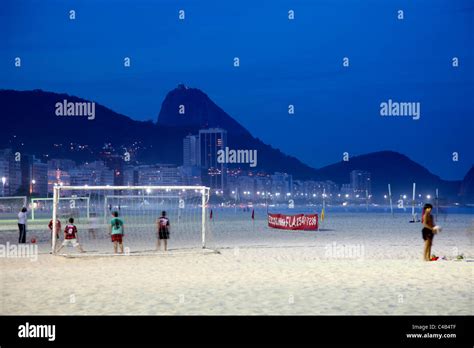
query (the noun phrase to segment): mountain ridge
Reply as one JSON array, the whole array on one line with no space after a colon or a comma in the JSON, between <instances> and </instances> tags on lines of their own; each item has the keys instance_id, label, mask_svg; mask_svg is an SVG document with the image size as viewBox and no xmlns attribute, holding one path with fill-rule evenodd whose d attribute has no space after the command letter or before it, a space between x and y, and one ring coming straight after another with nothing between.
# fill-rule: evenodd
<instances>
[{"instance_id":1,"label":"mountain ridge","mask_svg":"<svg viewBox=\"0 0 474 348\"><path fill-rule=\"evenodd\" d=\"M318 169L310 167L293 156L289 156L254 136L216 104L201 90L180 85L168 93L163 101L156 123L149 121L136 121L105 106L96 102L96 116L94 120L88 120L84 117L57 117L54 112L55 103L64 99L73 102L87 102L88 100L67 94L50 92L40 90L20 91L0 89L0 102L3 125L0 129L0 148L11 147L17 150L38 155L50 154L49 157L70 158L76 161L96 160L105 143L111 143L118 149L129 148L138 141L140 149L134 158L137 163L159 163L182 164L182 139L189 134L196 134L203 127L222 127L228 131L228 146L235 149L256 149L258 153L258 170L263 170L268 173L285 172L292 174L295 179L308 180L331 180L339 184L349 183L349 172L355 169L371 171L373 178L375 193L385 192L387 183L392 182L392 187L403 186L409 189L412 181L417 182L421 191L425 187L437 187L455 198L459 193L461 181L448 181L442 179L406 156L394 151L386 150L353 157L347 162L341 161ZM71 150L70 143L88 145L84 150ZM185 114L179 114L179 106L184 105ZM62 144L61 148L54 145Z\"/></svg>"}]
</instances>

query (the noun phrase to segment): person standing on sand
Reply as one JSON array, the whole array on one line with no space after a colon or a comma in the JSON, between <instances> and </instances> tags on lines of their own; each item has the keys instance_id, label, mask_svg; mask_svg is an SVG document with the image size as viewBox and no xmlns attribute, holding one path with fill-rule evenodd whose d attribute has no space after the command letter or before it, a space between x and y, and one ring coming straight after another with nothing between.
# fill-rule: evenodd
<instances>
[{"instance_id":1,"label":"person standing on sand","mask_svg":"<svg viewBox=\"0 0 474 348\"><path fill-rule=\"evenodd\" d=\"M61 229L61 222L58 218L56 221L56 240L59 240L59 233ZM53 220L51 219L48 225L49 230L50 228L51 234L51 238L53 238Z\"/></svg>"},{"instance_id":2,"label":"person standing on sand","mask_svg":"<svg viewBox=\"0 0 474 348\"><path fill-rule=\"evenodd\" d=\"M114 253L117 253L118 247L120 247L120 253L123 254L124 250L123 244L124 228L124 222L118 216L118 212L114 211L112 214L113 217L110 222L109 231L110 236L111 234L111 239L113 243Z\"/></svg>"},{"instance_id":3,"label":"person standing on sand","mask_svg":"<svg viewBox=\"0 0 474 348\"><path fill-rule=\"evenodd\" d=\"M18 218L19 236L19 243L26 243L26 234L27 214L27 208L25 207L24 206L18 214Z\"/></svg>"},{"instance_id":4,"label":"person standing on sand","mask_svg":"<svg viewBox=\"0 0 474 348\"><path fill-rule=\"evenodd\" d=\"M424 205L423 212L422 222L423 224L422 235L424 242L424 250L423 257L424 261L431 261L431 249L433 241L434 235L434 221L433 217L431 213L433 206L428 203Z\"/></svg>"},{"instance_id":5,"label":"person standing on sand","mask_svg":"<svg viewBox=\"0 0 474 348\"><path fill-rule=\"evenodd\" d=\"M56 251L57 252L59 252L65 246L72 245L73 247L77 247L77 249L82 253L86 252L82 249L82 248L78 241L78 232L77 228L74 224L74 218L70 217L68 221L69 221L69 223L66 227L64 231L64 241Z\"/></svg>"},{"instance_id":6,"label":"person standing on sand","mask_svg":"<svg viewBox=\"0 0 474 348\"><path fill-rule=\"evenodd\" d=\"M157 251L161 250L160 249L161 240L165 241L164 242L164 250L167 251L167 240L169 239L170 231L170 224L169 220L166 216L166 212L162 210L162 215L157 221L158 236L157 243Z\"/></svg>"}]
</instances>

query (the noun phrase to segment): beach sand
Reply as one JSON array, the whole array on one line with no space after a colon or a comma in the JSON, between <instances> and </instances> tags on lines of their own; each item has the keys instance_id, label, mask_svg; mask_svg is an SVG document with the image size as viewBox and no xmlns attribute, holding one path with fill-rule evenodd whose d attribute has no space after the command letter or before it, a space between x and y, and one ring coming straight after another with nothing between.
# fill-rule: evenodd
<instances>
[{"instance_id":1,"label":"beach sand","mask_svg":"<svg viewBox=\"0 0 474 348\"><path fill-rule=\"evenodd\" d=\"M466 259L473 259L472 236L472 215L465 217L452 217L445 223L443 232L435 237L433 253L447 256L451 261L421 262L422 243L419 225L408 224L405 218L397 222L378 216L373 224L365 218L333 216L320 231L295 234L289 232L262 230L250 231L249 226L232 224L234 230L229 230L229 223L217 223L213 227L214 239L223 245L218 248L219 253L185 252L173 251L147 256L90 257L70 258L50 255L44 245L36 261L24 258L0 258L0 315L51 314L78 315L127 314L147 315L200 314L249 315L270 314L297 315L316 314L335 315L472 315L474 311L474 262L452 261L457 254L464 254ZM218 235L220 230L230 233L228 239ZM67 249L66 253L74 253L74 249ZM283 237L290 244L281 242Z\"/></svg>"}]
</instances>

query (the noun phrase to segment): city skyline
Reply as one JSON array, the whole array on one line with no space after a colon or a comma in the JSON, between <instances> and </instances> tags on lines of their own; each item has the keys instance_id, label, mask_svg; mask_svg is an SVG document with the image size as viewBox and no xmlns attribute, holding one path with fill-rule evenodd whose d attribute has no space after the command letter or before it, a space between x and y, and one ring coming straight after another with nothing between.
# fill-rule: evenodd
<instances>
[{"instance_id":1,"label":"city skyline","mask_svg":"<svg viewBox=\"0 0 474 348\"><path fill-rule=\"evenodd\" d=\"M113 8L101 3L83 2L66 4L50 3L36 9L31 1L17 2L7 1L0 27L6 38L0 49L0 88L21 90L40 89L71 94L90 100L95 100L120 113L138 120L156 120L163 99L169 89L181 82L201 89L255 136L317 169L341 159L344 152L354 155L390 149L405 154L444 179L461 180L474 161L471 143L473 105L469 101L472 97L472 50L467 43L473 40L467 19L472 13L467 1L456 2L435 1L426 6L405 1L388 6L370 1L362 5L343 2L278 2L274 4L245 2L230 13L224 4L208 0L198 5L190 1L180 3L139 1L132 8L118 1ZM418 119L381 116L380 105L389 101L419 105L421 113ZM15 57L21 57L22 67L15 67ZM180 9L185 10L185 20L178 19ZM459 153L459 162L452 161L453 152ZM294 20L288 18L288 10L294 10ZM69 18L72 9L77 13L74 21ZM124 67L125 57L130 58L130 67ZM398 18L400 9L405 10L403 19ZM377 34L368 30L377 24ZM336 27L331 18L338 18ZM295 113L288 113L291 104ZM31 24L38 30L29 31ZM239 67L233 66L239 57ZM17 23L31 23L23 27Z\"/></svg>"}]
</instances>

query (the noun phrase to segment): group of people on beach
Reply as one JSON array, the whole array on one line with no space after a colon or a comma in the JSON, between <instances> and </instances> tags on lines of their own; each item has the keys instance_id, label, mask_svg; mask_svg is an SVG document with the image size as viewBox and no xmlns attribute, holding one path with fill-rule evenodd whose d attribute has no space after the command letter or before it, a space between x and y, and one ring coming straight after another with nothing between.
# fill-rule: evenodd
<instances>
[{"instance_id":1,"label":"group of people on beach","mask_svg":"<svg viewBox=\"0 0 474 348\"><path fill-rule=\"evenodd\" d=\"M113 245L114 253L124 253L123 239L125 234L124 221L119 216L118 212L114 210L109 225L109 233ZM74 218L70 216L68 223L64 229L64 239L62 243L58 245L55 252L59 252L64 247L70 245L77 248L81 253L85 252L80 243L78 237L78 230L76 225L74 225ZM160 250L162 240L164 245L164 251L168 251L168 240L170 237L170 222L166 215L166 211L162 211L161 216L157 220L157 244L156 249ZM19 243L26 243L26 234L27 210L24 206L21 210L18 215L19 239ZM61 221L56 218L56 240L59 240L59 234L61 230ZM53 234L53 220L50 220L48 227Z\"/></svg>"},{"instance_id":2,"label":"group of people on beach","mask_svg":"<svg viewBox=\"0 0 474 348\"><path fill-rule=\"evenodd\" d=\"M424 241L423 261L432 261L431 250L433 243L434 235L438 232L439 228L435 225L432 213L433 206L428 203L424 205L421 221L423 225L422 232L422 237ZM123 241L125 233L124 222L119 216L118 211L113 211L109 226L109 232L113 245L114 253L124 253ZM79 252L84 252L78 240L78 232L77 228L74 224L74 218L70 217L64 231L64 240L56 250L57 253L65 246L71 245L78 248ZM166 212L162 211L161 217L157 219L157 250L160 250L162 240L164 243L164 249L166 252L168 246L167 242L170 236L170 221L166 216ZM26 243L26 232L27 210L24 206L18 214L19 243ZM61 223L59 219L56 222L56 239L59 240L59 232L61 229ZM53 220L51 220L48 226L53 234Z\"/></svg>"}]
</instances>

